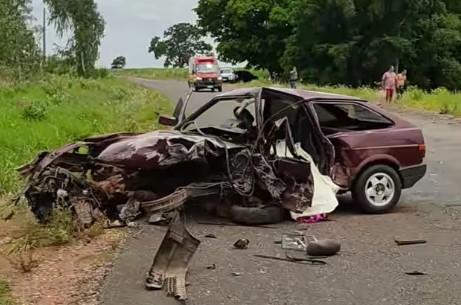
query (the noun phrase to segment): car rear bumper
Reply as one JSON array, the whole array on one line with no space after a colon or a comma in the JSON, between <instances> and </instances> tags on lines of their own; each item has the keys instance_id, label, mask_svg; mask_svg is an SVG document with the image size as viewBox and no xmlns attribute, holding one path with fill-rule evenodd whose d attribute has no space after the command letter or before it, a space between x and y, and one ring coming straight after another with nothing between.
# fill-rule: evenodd
<instances>
[{"instance_id":1,"label":"car rear bumper","mask_svg":"<svg viewBox=\"0 0 461 305\"><path fill-rule=\"evenodd\" d=\"M400 174L402 178L403 188L405 189L413 187L415 184L425 176L427 170L427 166L426 164L422 164L420 165L403 168L400 170Z\"/></svg>"}]
</instances>

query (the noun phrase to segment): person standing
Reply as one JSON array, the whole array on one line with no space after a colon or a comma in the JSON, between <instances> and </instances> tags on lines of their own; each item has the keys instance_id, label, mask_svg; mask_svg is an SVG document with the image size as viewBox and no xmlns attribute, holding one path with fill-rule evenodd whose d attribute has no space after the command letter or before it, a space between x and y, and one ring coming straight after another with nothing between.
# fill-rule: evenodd
<instances>
[{"instance_id":1,"label":"person standing","mask_svg":"<svg viewBox=\"0 0 461 305\"><path fill-rule=\"evenodd\" d=\"M385 91L386 95L386 102L392 102L396 86L397 76L395 72L394 73L394 68L395 67L391 66L388 71L383 74L382 81L382 86Z\"/></svg>"},{"instance_id":2,"label":"person standing","mask_svg":"<svg viewBox=\"0 0 461 305\"><path fill-rule=\"evenodd\" d=\"M400 98L403 94L405 89L405 85L407 78L407 70L404 69L402 72L397 75L397 85L396 83L397 89L397 97Z\"/></svg>"},{"instance_id":3,"label":"person standing","mask_svg":"<svg viewBox=\"0 0 461 305\"><path fill-rule=\"evenodd\" d=\"M296 84L298 79L298 75L296 67L292 67L294 68L290 71L290 85L292 89L296 89Z\"/></svg>"}]
</instances>

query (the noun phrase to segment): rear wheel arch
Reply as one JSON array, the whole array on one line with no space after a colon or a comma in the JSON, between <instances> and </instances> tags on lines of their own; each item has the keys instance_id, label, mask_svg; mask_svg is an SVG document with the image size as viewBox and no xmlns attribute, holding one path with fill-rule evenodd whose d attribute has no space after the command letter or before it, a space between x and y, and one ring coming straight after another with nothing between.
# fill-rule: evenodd
<instances>
[{"instance_id":1,"label":"rear wheel arch","mask_svg":"<svg viewBox=\"0 0 461 305\"><path fill-rule=\"evenodd\" d=\"M385 156L378 157L380 156L376 156L371 159L368 159L362 162L360 166L358 171L354 177L352 183L351 188L353 187L357 180L363 173L365 171L369 168L376 165L385 165L390 167L394 169L400 177L401 183L403 183L403 178L400 173L400 164L395 158L388 156L383 157Z\"/></svg>"}]
</instances>

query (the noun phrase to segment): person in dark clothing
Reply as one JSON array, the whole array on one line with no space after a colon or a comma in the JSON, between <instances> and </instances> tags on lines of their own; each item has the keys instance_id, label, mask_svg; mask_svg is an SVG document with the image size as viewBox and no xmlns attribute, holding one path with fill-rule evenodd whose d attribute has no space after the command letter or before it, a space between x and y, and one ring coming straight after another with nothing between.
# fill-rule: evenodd
<instances>
[{"instance_id":1,"label":"person in dark clothing","mask_svg":"<svg viewBox=\"0 0 461 305\"><path fill-rule=\"evenodd\" d=\"M292 89L296 89L296 84L298 79L298 75L296 67L292 67L294 68L290 71L290 85Z\"/></svg>"}]
</instances>

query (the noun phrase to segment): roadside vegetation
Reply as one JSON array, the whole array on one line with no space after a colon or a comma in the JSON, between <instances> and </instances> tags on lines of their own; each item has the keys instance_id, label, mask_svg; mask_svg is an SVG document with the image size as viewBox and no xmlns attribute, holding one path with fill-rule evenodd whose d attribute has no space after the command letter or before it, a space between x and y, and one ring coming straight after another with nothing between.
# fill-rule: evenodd
<instances>
[{"instance_id":1,"label":"roadside vegetation","mask_svg":"<svg viewBox=\"0 0 461 305\"><path fill-rule=\"evenodd\" d=\"M124 69L113 71L114 75L122 76L137 77L149 79L168 80L183 80L187 79L188 73L188 69L178 68L179 69L159 68L140 68L138 69Z\"/></svg>"},{"instance_id":2,"label":"roadside vegetation","mask_svg":"<svg viewBox=\"0 0 461 305\"><path fill-rule=\"evenodd\" d=\"M52 75L40 81L0 87L0 166L3 170L0 174L0 192L6 194L17 191L21 184L16 175L15 168L35 157L38 152L56 148L68 142L76 141L94 135L121 131L134 132L152 130L157 128L157 113L168 111L169 102L157 92L145 89L116 78L96 79L86 79L73 77L65 75L61 76Z\"/></svg>"},{"instance_id":3,"label":"roadside vegetation","mask_svg":"<svg viewBox=\"0 0 461 305\"><path fill-rule=\"evenodd\" d=\"M87 79L65 75L58 76L51 74L39 81L0 86L0 166L2 170L0 176L0 216L0 254L4 255L14 268L21 272L30 272L34 267L35 262L30 251L43 247L64 245L78 239L95 237L103 232L103 223L98 223L86 230L76 226L67 210L56 210L51 221L44 225L38 224L25 203L21 201L14 206L9 200L23 188L23 181L18 178L15 168L35 158L39 152L57 148L68 142L74 142L93 135L117 132L143 132L159 128L157 124L158 113L170 112L170 103L165 97L158 93L113 77L98 79Z\"/></svg>"},{"instance_id":4,"label":"roadside vegetation","mask_svg":"<svg viewBox=\"0 0 461 305\"><path fill-rule=\"evenodd\" d=\"M111 254L120 240L117 234L103 234L103 223L98 223L87 229L78 227L67 210L56 210L50 222L44 225L38 224L25 202L12 200L24 188L24 182L17 175L16 168L36 158L40 152L53 150L69 142L75 142L94 135L118 132L143 132L157 129L158 114L170 111L170 102L160 94L111 75L108 70L95 68L101 38L104 32L105 23L98 11L94 0L44 0L50 16L49 22L56 26L59 34L71 34L68 43L54 55L45 57L37 44L41 29L31 26L31 0L0 1L0 101L0 204L0 305L15 305L12 294L17 296L18 288L23 286L21 274L26 274L46 263L50 257L37 261L36 256L48 251L64 256L74 251L73 246L83 242L87 245L93 240L98 246L86 247L88 252L95 256L100 252ZM33 293L39 293L47 288L40 285L33 289L35 279L29 276L27 286L31 290L18 297L23 301ZM62 277L52 274L54 270L44 272L45 282L49 280L50 287L54 285L53 279ZM63 274L62 281L80 280L76 276L79 270L73 270L67 280ZM120 56L116 63L117 68L122 68L126 60ZM72 266L72 259L77 259L75 255L65 258ZM68 243L68 247L54 248ZM88 273L79 277L89 276L93 275Z\"/></svg>"},{"instance_id":5,"label":"roadside vegetation","mask_svg":"<svg viewBox=\"0 0 461 305\"><path fill-rule=\"evenodd\" d=\"M15 303L11 295L11 290L9 286L8 282L0 278L0 305L17 305L16 301Z\"/></svg>"},{"instance_id":6,"label":"roadside vegetation","mask_svg":"<svg viewBox=\"0 0 461 305\"><path fill-rule=\"evenodd\" d=\"M405 108L415 109L444 114L448 114L456 116L461 116L461 93L455 93L444 88L440 88L432 90L422 90L415 86L408 87L401 99L395 101L395 105ZM355 96L373 102L381 102L385 99L380 93L378 88L368 87L364 86L355 88L351 86L340 85L332 86L321 86L310 84L298 84L298 86L305 89ZM137 77L149 79L166 80L172 79L179 80L186 80L188 72L187 69L161 68L142 68L138 69L125 69L114 72L116 75L123 76ZM246 84L241 84L247 86L288 86L288 84L271 82L269 78L269 72L263 70L247 69L259 79Z\"/></svg>"}]
</instances>

